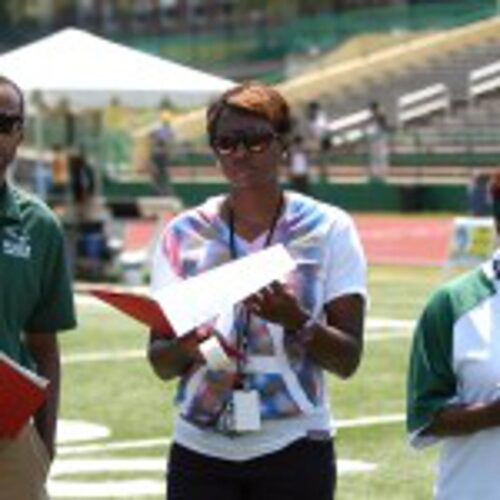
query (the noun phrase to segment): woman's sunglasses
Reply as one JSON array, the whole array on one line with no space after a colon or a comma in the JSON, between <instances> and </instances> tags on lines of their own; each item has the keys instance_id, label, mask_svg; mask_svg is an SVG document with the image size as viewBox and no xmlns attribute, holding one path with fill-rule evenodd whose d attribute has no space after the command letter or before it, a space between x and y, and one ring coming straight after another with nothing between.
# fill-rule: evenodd
<instances>
[{"instance_id":1,"label":"woman's sunglasses","mask_svg":"<svg viewBox=\"0 0 500 500\"><path fill-rule=\"evenodd\" d=\"M22 122L22 117L18 115L11 115L0 113L0 134L4 135L8 135L21 128Z\"/></svg>"},{"instance_id":2,"label":"woman's sunglasses","mask_svg":"<svg viewBox=\"0 0 500 500\"><path fill-rule=\"evenodd\" d=\"M247 152L253 154L258 154L264 152L270 145L277 136L274 132L270 131L249 131L235 134L216 137L211 141L211 146L218 155L223 156L229 156L234 154L240 144L244 147Z\"/></svg>"}]
</instances>

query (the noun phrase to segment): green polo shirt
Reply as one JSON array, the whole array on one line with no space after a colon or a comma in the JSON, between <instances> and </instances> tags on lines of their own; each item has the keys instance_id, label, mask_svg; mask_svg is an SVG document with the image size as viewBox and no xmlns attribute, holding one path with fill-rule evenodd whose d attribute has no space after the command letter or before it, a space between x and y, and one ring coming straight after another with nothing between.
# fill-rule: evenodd
<instances>
[{"instance_id":1,"label":"green polo shirt","mask_svg":"<svg viewBox=\"0 0 500 500\"><path fill-rule=\"evenodd\" d=\"M4 184L0 189L0 350L27 367L33 367L33 363L23 343L23 337L26 332L38 332L50 334L60 330L70 329L76 326L73 297L64 248L64 240L60 226L53 213L40 201L29 194L9 184Z\"/></svg>"}]
</instances>

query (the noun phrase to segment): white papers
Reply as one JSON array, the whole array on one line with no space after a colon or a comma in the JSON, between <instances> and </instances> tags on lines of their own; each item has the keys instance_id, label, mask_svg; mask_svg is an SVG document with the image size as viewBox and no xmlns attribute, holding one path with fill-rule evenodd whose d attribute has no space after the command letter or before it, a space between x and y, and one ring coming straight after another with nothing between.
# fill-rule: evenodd
<instances>
[{"instance_id":1,"label":"white papers","mask_svg":"<svg viewBox=\"0 0 500 500\"><path fill-rule=\"evenodd\" d=\"M219 341L215 336L212 336L199 344L199 349L205 360L209 368L213 370L227 370L233 367L233 362L229 356L225 352Z\"/></svg>"},{"instance_id":2,"label":"white papers","mask_svg":"<svg viewBox=\"0 0 500 500\"><path fill-rule=\"evenodd\" d=\"M235 310L236 310L234 306L231 306L220 312L215 321L214 328L221 336L227 340L229 340L234 327L235 315Z\"/></svg>"},{"instance_id":3,"label":"white papers","mask_svg":"<svg viewBox=\"0 0 500 500\"><path fill-rule=\"evenodd\" d=\"M154 292L153 297L159 304L178 336L184 335L193 329L211 320L224 311L276 280L282 279L285 275L296 267L295 262L283 245L279 244L223 265L183 281L172 284Z\"/></svg>"}]
</instances>

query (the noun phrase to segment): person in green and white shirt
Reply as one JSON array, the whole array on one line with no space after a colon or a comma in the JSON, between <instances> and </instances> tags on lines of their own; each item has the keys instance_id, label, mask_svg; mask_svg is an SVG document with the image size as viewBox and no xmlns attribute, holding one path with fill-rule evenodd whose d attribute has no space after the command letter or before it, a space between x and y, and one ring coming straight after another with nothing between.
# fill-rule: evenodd
<instances>
[{"instance_id":1,"label":"person in green and white shirt","mask_svg":"<svg viewBox=\"0 0 500 500\"><path fill-rule=\"evenodd\" d=\"M45 402L36 413L33 419L13 438L0 438L0 499L17 500L47 500L46 481L52 461L56 453L55 443L61 379L60 355L57 332L75 328L76 322L70 274L68 269L63 235L61 225L47 206L35 197L14 185L7 174L14 160L24 135L24 99L21 89L12 81L0 75L0 352L26 368L36 372L50 381Z\"/></svg>"},{"instance_id":2,"label":"person in green and white shirt","mask_svg":"<svg viewBox=\"0 0 500 500\"><path fill-rule=\"evenodd\" d=\"M411 444L418 449L439 442L442 446L433 497L439 500L498 500L500 496L500 249L489 260L478 268L446 284L431 297L417 325L412 346L408 378L407 409L407 427ZM500 171L492 178L491 189L497 233L500 233Z\"/></svg>"}]
</instances>

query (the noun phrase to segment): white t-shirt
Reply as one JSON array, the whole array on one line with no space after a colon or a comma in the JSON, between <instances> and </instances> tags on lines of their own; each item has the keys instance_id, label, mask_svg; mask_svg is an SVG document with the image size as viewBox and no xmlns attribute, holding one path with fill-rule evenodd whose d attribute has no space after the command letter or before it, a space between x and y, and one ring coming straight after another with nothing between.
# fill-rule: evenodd
<instances>
[{"instance_id":1,"label":"white t-shirt","mask_svg":"<svg viewBox=\"0 0 500 500\"><path fill-rule=\"evenodd\" d=\"M205 455L238 461L250 459L278 450L314 431L331 432L331 418L322 370L310 360L302 346L285 335L280 326L252 316L249 338L250 349L247 376L251 386L259 392L263 425L260 431L230 437L211 428L219 399L227 396L224 374L212 372L204 365L181 380L178 395L179 414L175 423L174 440L186 447ZM322 319L324 305L343 295L355 294L366 295L366 263L359 239L351 218L341 209L323 204L303 195L286 192L283 212L276 225L272 243L283 243L297 262L297 269L287 280L304 308L315 318ZM224 198L220 196L208 200L200 206L181 214L167 225L155 251L152 270L152 288L157 289L174 280L197 274L231 259L229 248L229 227L220 217L220 207ZM244 255L262 248L267 235L262 235L253 242L247 242L236 236L238 255ZM234 329L238 330L238 322L235 318Z\"/></svg>"}]
</instances>

